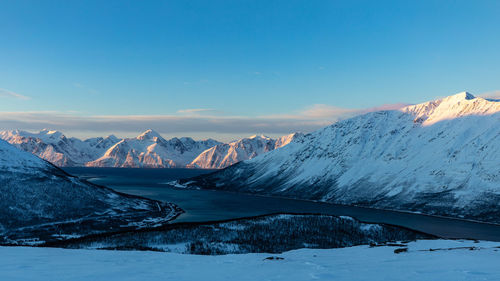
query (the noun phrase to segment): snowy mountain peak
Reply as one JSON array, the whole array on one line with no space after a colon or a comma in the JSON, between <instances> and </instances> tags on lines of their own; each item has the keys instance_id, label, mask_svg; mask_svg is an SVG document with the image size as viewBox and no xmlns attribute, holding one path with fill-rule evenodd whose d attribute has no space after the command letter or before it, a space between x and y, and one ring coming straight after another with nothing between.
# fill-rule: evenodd
<instances>
[{"instance_id":1,"label":"snowy mountain peak","mask_svg":"<svg viewBox=\"0 0 500 281\"><path fill-rule=\"evenodd\" d=\"M469 100L477 98L472 94L466 91L464 91L453 95L451 95L447 97L443 98L443 100L453 100L457 101L464 100Z\"/></svg>"},{"instance_id":2,"label":"snowy mountain peak","mask_svg":"<svg viewBox=\"0 0 500 281\"><path fill-rule=\"evenodd\" d=\"M259 139L268 140L272 139L266 136L261 134L262 135L253 135L247 138L250 139Z\"/></svg>"},{"instance_id":3,"label":"snowy mountain peak","mask_svg":"<svg viewBox=\"0 0 500 281\"><path fill-rule=\"evenodd\" d=\"M112 134L107 136L102 140L111 142L116 143L120 141L120 139L119 138Z\"/></svg>"},{"instance_id":4,"label":"snowy mountain peak","mask_svg":"<svg viewBox=\"0 0 500 281\"><path fill-rule=\"evenodd\" d=\"M288 135L283 136L277 139L275 143L275 149L282 147L286 145L295 140L304 136L304 134L300 132L296 132Z\"/></svg>"},{"instance_id":5,"label":"snowy mountain peak","mask_svg":"<svg viewBox=\"0 0 500 281\"><path fill-rule=\"evenodd\" d=\"M1 138L11 143L24 142L28 140L53 144L57 143L61 141L66 141L67 139L63 133L55 130L44 129L34 133L20 130L0 131L0 138Z\"/></svg>"},{"instance_id":6,"label":"snowy mountain peak","mask_svg":"<svg viewBox=\"0 0 500 281\"><path fill-rule=\"evenodd\" d=\"M343 120L305 136L283 147L232 166L218 172L179 182L191 187L248 192L359 205L374 207L424 212L430 214L461 216L488 221L500 222L500 156L500 102L490 101L464 93L396 110L378 111ZM205 163L212 164L212 158L206 157Z\"/></svg>"},{"instance_id":7,"label":"snowy mountain peak","mask_svg":"<svg viewBox=\"0 0 500 281\"><path fill-rule=\"evenodd\" d=\"M137 139L142 140L147 140L145 139L152 140L155 138L162 139L161 135L155 131L151 129L149 129L147 130L137 137Z\"/></svg>"},{"instance_id":8,"label":"snowy mountain peak","mask_svg":"<svg viewBox=\"0 0 500 281\"><path fill-rule=\"evenodd\" d=\"M461 94L465 95L465 99L474 99L475 97L475 96L468 92L463 92L458 94Z\"/></svg>"},{"instance_id":9,"label":"snowy mountain peak","mask_svg":"<svg viewBox=\"0 0 500 281\"><path fill-rule=\"evenodd\" d=\"M241 161L251 159L260 155L284 146L303 134L300 133L289 134L275 140L263 135L256 135L231 142L214 146L204 151L194 159L187 167L215 169L221 169L229 166Z\"/></svg>"},{"instance_id":10,"label":"snowy mountain peak","mask_svg":"<svg viewBox=\"0 0 500 281\"><path fill-rule=\"evenodd\" d=\"M62 134L62 133L56 130L51 130L46 128L44 129L43 129L39 132L41 133L48 134L46 135L58 134Z\"/></svg>"},{"instance_id":11,"label":"snowy mountain peak","mask_svg":"<svg viewBox=\"0 0 500 281\"><path fill-rule=\"evenodd\" d=\"M47 136L47 137L55 139L60 138L64 136L62 132L56 130L44 129L42 130L40 130L38 134L40 136Z\"/></svg>"},{"instance_id":12,"label":"snowy mountain peak","mask_svg":"<svg viewBox=\"0 0 500 281\"><path fill-rule=\"evenodd\" d=\"M415 116L414 123L420 123L425 126L434 124L438 122L468 116L478 116L495 114L495 113L500 112L500 102L476 97L467 92L463 92L440 99L406 107L400 110L404 112Z\"/></svg>"}]
</instances>

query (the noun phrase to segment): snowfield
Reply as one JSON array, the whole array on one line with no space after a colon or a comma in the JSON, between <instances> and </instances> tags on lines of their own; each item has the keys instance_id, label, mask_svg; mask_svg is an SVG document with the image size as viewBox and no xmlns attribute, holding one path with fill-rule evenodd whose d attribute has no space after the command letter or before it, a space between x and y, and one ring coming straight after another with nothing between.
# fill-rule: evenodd
<instances>
[{"instance_id":1,"label":"snowfield","mask_svg":"<svg viewBox=\"0 0 500 281\"><path fill-rule=\"evenodd\" d=\"M347 248L322 250L304 249L291 251L280 254L251 254L212 256L187 255L170 253L126 251L88 250L74 250L50 248L0 247L0 280L20 281L25 280L148 280L230 280L284 280L288 281L319 280L403 280L407 281L416 280L500 280L500 243L483 241L476 243L472 241L437 240L421 240L409 243L407 252L397 253L393 250L403 248L386 246L381 247L359 246ZM278 257L284 259L265 259L270 257Z\"/></svg>"}]
</instances>

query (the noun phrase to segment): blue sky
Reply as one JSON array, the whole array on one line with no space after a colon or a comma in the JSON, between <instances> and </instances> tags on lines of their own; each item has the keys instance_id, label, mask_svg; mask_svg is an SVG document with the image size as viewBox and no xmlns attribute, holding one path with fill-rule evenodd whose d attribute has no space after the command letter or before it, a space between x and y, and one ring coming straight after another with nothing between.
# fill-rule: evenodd
<instances>
[{"instance_id":1,"label":"blue sky","mask_svg":"<svg viewBox=\"0 0 500 281\"><path fill-rule=\"evenodd\" d=\"M500 90L500 1L154 1L29 1L17 0L0 2L0 129L22 128L34 130L49 127L63 130L77 136L91 136L109 133L132 135L151 127L166 135L230 138L256 133L277 135L297 130L310 131L356 111L388 104L417 103L466 90L478 95Z\"/></svg>"}]
</instances>

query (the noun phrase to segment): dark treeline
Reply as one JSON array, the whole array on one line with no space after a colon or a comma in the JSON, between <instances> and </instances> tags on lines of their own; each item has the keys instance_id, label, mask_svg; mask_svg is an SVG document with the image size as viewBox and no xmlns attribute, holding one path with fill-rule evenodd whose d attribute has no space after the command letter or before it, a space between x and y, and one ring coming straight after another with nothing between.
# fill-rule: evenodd
<instances>
[{"instance_id":1,"label":"dark treeline","mask_svg":"<svg viewBox=\"0 0 500 281\"><path fill-rule=\"evenodd\" d=\"M239 253L277 253L302 248L335 248L366 244L375 244L393 241L408 241L418 239L432 238L431 236L395 226L376 224L366 224L350 218L321 215L272 215L268 216L220 223L197 225L183 225L176 228L158 231L129 232L102 237L95 237L66 243L64 246L70 248L92 248L101 249L169 251L191 254L213 255Z\"/></svg>"}]
</instances>

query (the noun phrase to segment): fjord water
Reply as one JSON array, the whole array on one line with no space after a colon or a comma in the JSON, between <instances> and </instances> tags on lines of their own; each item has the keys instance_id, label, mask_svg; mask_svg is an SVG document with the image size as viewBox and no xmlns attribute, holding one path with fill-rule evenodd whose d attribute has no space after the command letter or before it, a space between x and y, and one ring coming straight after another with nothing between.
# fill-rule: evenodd
<instances>
[{"instance_id":1,"label":"fjord water","mask_svg":"<svg viewBox=\"0 0 500 281\"><path fill-rule=\"evenodd\" d=\"M464 238L496 241L500 241L500 225L481 223L463 220L392 211L300 200L207 190L196 190L175 188L167 183L176 179L192 177L212 172L214 170L190 169L153 169L111 168L72 167L63 169L70 174L84 178L93 183L110 187L117 191L163 201L173 202L186 211L173 222L202 222L223 220L276 213L301 213L324 214L353 217L365 222L386 223L405 227L446 238Z\"/></svg>"}]
</instances>

